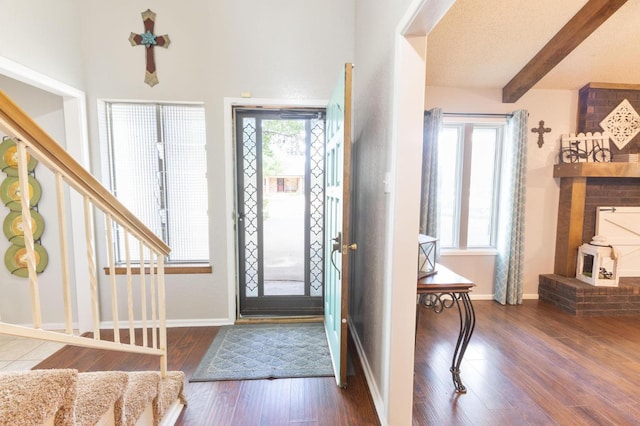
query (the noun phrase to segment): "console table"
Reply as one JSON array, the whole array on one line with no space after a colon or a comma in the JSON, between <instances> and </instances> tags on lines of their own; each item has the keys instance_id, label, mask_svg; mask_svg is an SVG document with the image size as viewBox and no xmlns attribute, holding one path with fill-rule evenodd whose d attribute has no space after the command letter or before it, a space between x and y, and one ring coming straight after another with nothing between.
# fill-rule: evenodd
<instances>
[{"instance_id":1,"label":"console table","mask_svg":"<svg viewBox=\"0 0 640 426\"><path fill-rule=\"evenodd\" d=\"M475 327L475 312L468 293L476 285L466 278L459 275L442 265L436 264L437 273L417 280L416 332L416 334L420 312L419 305L421 304L439 314L448 308L457 307L460 318L460 330L452 360L451 368L452 378L457 393L466 393L466 389L460 378L460 365Z\"/></svg>"}]
</instances>

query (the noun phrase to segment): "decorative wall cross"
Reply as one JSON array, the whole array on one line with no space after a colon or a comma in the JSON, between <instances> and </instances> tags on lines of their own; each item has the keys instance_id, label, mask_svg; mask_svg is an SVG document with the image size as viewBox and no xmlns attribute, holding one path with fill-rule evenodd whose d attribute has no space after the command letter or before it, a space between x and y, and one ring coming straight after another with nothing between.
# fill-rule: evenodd
<instances>
[{"instance_id":1,"label":"decorative wall cross","mask_svg":"<svg viewBox=\"0 0 640 426\"><path fill-rule=\"evenodd\" d=\"M157 46L167 48L170 43L169 35L158 36L154 34L154 27L156 14L148 9L144 12L142 12L142 16L145 32L141 34L131 33L129 39L132 46L144 45L146 50L146 62L145 83L152 87L159 82L157 77L154 56L154 47Z\"/></svg>"},{"instance_id":2,"label":"decorative wall cross","mask_svg":"<svg viewBox=\"0 0 640 426\"><path fill-rule=\"evenodd\" d=\"M537 143L540 149L542 147L544 143L543 135L546 133L550 132L553 130L550 128L545 128L544 125L544 121L541 120L539 123L539 127L537 128L533 128L530 130L534 133L538 133L538 139Z\"/></svg>"}]
</instances>

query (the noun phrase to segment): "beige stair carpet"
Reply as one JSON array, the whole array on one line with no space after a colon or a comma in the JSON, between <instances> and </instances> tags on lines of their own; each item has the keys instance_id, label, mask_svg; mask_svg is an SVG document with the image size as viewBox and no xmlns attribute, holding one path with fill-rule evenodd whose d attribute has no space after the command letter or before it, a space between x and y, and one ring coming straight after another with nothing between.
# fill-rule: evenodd
<instances>
[{"instance_id":1,"label":"beige stair carpet","mask_svg":"<svg viewBox=\"0 0 640 426\"><path fill-rule=\"evenodd\" d=\"M158 425L174 401L179 400L182 404L186 405L187 403L184 393L185 374L181 371L168 371L166 377L161 381L160 388L160 392L154 403L154 421L155 425Z\"/></svg>"},{"instance_id":2,"label":"beige stair carpet","mask_svg":"<svg viewBox=\"0 0 640 426\"><path fill-rule=\"evenodd\" d=\"M129 378L127 389L123 398L116 403L115 409L116 425L133 426L138 420L148 405L153 403L154 399L157 397L160 384L160 377L158 373L154 372L127 372Z\"/></svg>"},{"instance_id":3,"label":"beige stair carpet","mask_svg":"<svg viewBox=\"0 0 640 426\"><path fill-rule=\"evenodd\" d=\"M95 425L106 412L113 406L123 402L119 401L123 398L127 385L129 376L123 372L91 372L78 374L78 386L76 408L76 421L78 425Z\"/></svg>"},{"instance_id":4,"label":"beige stair carpet","mask_svg":"<svg viewBox=\"0 0 640 426\"><path fill-rule=\"evenodd\" d=\"M55 416L55 424L63 426L74 424L74 407L76 396L77 371L70 369L53 369L49 370L42 370L7 372L0 373L0 425L27 426L42 424Z\"/></svg>"}]
</instances>

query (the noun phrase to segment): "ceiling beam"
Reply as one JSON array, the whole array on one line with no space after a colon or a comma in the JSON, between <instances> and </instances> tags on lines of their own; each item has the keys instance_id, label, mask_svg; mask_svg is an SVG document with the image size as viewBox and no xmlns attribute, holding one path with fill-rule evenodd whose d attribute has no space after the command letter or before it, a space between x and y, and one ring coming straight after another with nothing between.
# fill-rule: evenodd
<instances>
[{"instance_id":1,"label":"ceiling beam","mask_svg":"<svg viewBox=\"0 0 640 426\"><path fill-rule=\"evenodd\" d=\"M628 0L589 0L529 62L503 89L502 103L514 103L529 90L604 22L618 10Z\"/></svg>"}]
</instances>

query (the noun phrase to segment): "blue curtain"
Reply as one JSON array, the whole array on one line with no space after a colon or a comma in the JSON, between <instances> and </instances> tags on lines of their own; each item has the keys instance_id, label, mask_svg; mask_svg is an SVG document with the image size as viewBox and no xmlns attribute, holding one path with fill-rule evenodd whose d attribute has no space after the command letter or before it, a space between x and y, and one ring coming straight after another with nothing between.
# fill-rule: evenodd
<instances>
[{"instance_id":1,"label":"blue curtain","mask_svg":"<svg viewBox=\"0 0 640 426\"><path fill-rule=\"evenodd\" d=\"M507 131L504 147L504 160L502 174L500 210L497 249L495 288L494 299L502 304L522 304L523 284L522 278L524 250L524 235L527 149L528 131L528 111L520 110L514 112L507 122Z\"/></svg>"},{"instance_id":2,"label":"blue curtain","mask_svg":"<svg viewBox=\"0 0 640 426\"><path fill-rule=\"evenodd\" d=\"M432 236L437 238L439 234L439 211L437 203L438 171L438 138L442 125L442 109L435 108L424 112L423 146L422 159L422 173L420 215L420 233Z\"/></svg>"}]
</instances>

